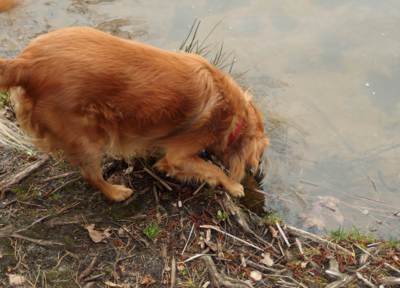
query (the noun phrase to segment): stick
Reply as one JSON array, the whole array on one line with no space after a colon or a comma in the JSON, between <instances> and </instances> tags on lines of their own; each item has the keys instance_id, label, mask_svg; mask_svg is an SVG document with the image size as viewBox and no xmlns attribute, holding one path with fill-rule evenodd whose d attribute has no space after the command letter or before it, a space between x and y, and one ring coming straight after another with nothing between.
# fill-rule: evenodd
<instances>
[{"instance_id":1,"label":"stick","mask_svg":"<svg viewBox=\"0 0 400 288\"><path fill-rule=\"evenodd\" d=\"M195 196L196 194L202 190L202 189L206 184L206 182L203 182L193 193L192 195Z\"/></svg>"},{"instance_id":2,"label":"stick","mask_svg":"<svg viewBox=\"0 0 400 288\"><path fill-rule=\"evenodd\" d=\"M194 229L194 225L193 223L188 237L188 238L184 247L181 253L181 255L183 255L187 247L189 242Z\"/></svg>"},{"instance_id":3,"label":"stick","mask_svg":"<svg viewBox=\"0 0 400 288\"><path fill-rule=\"evenodd\" d=\"M255 249L260 251L264 251L265 250L257 246L242 239L238 238L238 237L231 234L220 229L219 227L211 225L201 225L200 228L207 229L211 229L216 231L220 233L230 237L250 247L255 248Z\"/></svg>"},{"instance_id":4,"label":"stick","mask_svg":"<svg viewBox=\"0 0 400 288\"><path fill-rule=\"evenodd\" d=\"M384 267L385 266L391 269L399 274L400 274L400 270L396 268L388 263L384 263Z\"/></svg>"},{"instance_id":5,"label":"stick","mask_svg":"<svg viewBox=\"0 0 400 288\"><path fill-rule=\"evenodd\" d=\"M311 233L292 226L287 226L287 230L291 233L298 236L298 237L302 237L318 243L325 244L331 247L331 248L339 250L353 257L355 256L354 253L346 249L341 246L330 241L322 238L316 235Z\"/></svg>"},{"instance_id":6,"label":"stick","mask_svg":"<svg viewBox=\"0 0 400 288\"><path fill-rule=\"evenodd\" d=\"M361 273L357 272L356 273L356 277L360 280L367 286L371 288L376 288L376 285L375 285L367 279L364 277L363 276Z\"/></svg>"},{"instance_id":7,"label":"stick","mask_svg":"<svg viewBox=\"0 0 400 288\"><path fill-rule=\"evenodd\" d=\"M142 168L151 176L155 179L169 191L172 191L173 190L170 185L169 185L157 175L149 169L146 167Z\"/></svg>"},{"instance_id":8,"label":"stick","mask_svg":"<svg viewBox=\"0 0 400 288\"><path fill-rule=\"evenodd\" d=\"M278 274L282 273L287 270L286 269L280 270L268 267L254 262L250 260L245 260L246 265L247 265L256 269L260 270L274 273Z\"/></svg>"},{"instance_id":9,"label":"stick","mask_svg":"<svg viewBox=\"0 0 400 288\"><path fill-rule=\"evenodd\" d=\"M49 156L44 156L33 163L16 174L10 179L6 181L1 182L0 185L0 199L4 198L6 192L13 186L19 183L23 180L42 167L50 158Z\"/></svg>"},{"instance_id":10,"label":"stick","mask_svg":"<svg viewBox=\"0 0 400 288\"><path fill-rule=\"evenodd\" d=\"M297 238L295 238L295 241L297 246L300 253L300 254L304 256L304 251L303 253L302 245L299 239Z\"/></svg>"},{"instance_id":11,"label":"stick","mask_svg":"<svg viewBox=\"0 0 400 288\"><path fill-rule=\"evenodd\" d=\"M54 180L61 178L63 178L79 173L76 171L70 171L72 172L68 172L61 174L57 175L43 179L41 182L44 183Z\"/></svg>"},{"instance_id":12,"label":"stick","mask_svg":"<svg viewBox=\"0 0 400 288\"><path fill-rule=\"evenodd\" d=\"M335 288L344 287L348 287L347 285L354 281L355 280L355 276L353 275L354 276L349 276L342 280L340 280L333 282L326 286L326 288Z\"/></svg>"},{"instance_id":13,"label":"stick","mask_svg":"<svg viewBox=\"0 0 400 288\"><path fill-rule=\"evenodd\" d=\"M55 189L43 194L43 197L47 198L48 197L52 194L57 192L68 185L79 180L81 178L79 175L78 177L71 179L68 181L67 181L58 187L56 188Z\"/></svg>"},{"instance_id":14,"label":"stick","mask_svg":"<svg viewBox=\"0 0 400 288\"><path fill-rule=\"evenodd\" d=\"M42 246L62 246L65 244L63 243L58 242L54 241L46 240L32 238L18 234L19 233L14 233L10 235L0 235L0 237L9 237L17 239L25 240Z\"/></svg>"},{"instance_id":15,"label":"stick","mask_svg":"<svg viewBox=\"0 0 400 288\"><path fill-rule=\"evenodd\" d=\"M206 265L212 282L214 287L241 288L253 288L254 286L249 283L246 282L241 280L231 278L225 275L226 274L219 273L211 257L207 255L202 257L202 258Z\"/></svg>"},{"instance_id":16,"label":"stick","mask_svg":"<svg viewBox=\"0 0 400 288\"><path fill-rule=\"evenodd\" d=\"M392 277L386 277L382 279L382 284L387 285L391 285L395 286L395 285L400 285L400 278ZM397 286L398 287L400 286Z\"/></svg>"},{"instance_id":17,"label":"stick","mask_svg":"<svg viewBox=\"0 0 400 288\"><path fill-rule=\"evenodd\" d=\"M224 193L223 202L224 205L226 210L233 216L236 221L245 232L250 234L258 240L258 241L272 249L276 252L278 252L274 246L270 243L264 240L251 229L248 223L248 215L246 215L240 207L236 205L229 195L226 193Z\"/></svg>"},{"instance_id":18,"label":"stick","mask_svg":"<svg viewBox=\"0 0 400 288\"><path fill-rule=\"evenodd\" d=\"M275 222L275 223L278 229L278 230L283 238L284 240L284 241L288 247L289 249L291 246L285 234L278 221Z\"/></svg>"},{"instance_id":19,"label":"stick","mask_svg":"<svg viewBox=\"0 0 400 288\"><path fill-rule=\"evenodd\" d=\"M82 271L78 277L78 281L80 282L85 278L89 276L92 272L97 260L97 256L94 256L92 260L88 266Z\"/></svg>"},{"instance_id":20,"label":"stick","mask_svg":"<svg viewBox=\"0 0 400 288\"><path fill-rule=\"evenodd\" d=\"M174 288L175 287L176 279L176 265L175 256L173 256L171 262L171 279L170 288Z\"/></svg>"},{"instance_id":21,"label":"stick","mask_svg":"<svg viewBox=\"0 0 400 288\"><path fill-rule=\"evenodd\" d=\"M183 261L183 263L186 263L194 260L200 257L208 255L210 256L214 256L216 254L210 254L202 253L198 253L200 254L196 254Z\"/></svg>"}]
</instances>

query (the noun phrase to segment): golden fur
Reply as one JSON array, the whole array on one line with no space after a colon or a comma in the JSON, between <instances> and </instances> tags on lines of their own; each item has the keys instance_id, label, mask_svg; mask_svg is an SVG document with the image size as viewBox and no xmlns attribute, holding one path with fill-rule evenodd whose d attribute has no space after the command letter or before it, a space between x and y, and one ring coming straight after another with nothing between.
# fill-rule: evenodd
<instances>
[{"instance_id":1,"label":"golden fur","mask_svg":"<svg viewBox=\"0 0 400 288\"><path fill-rule=\"evenodd\" d=\"M62 150L71 163L80 167L83 177L95 187L102 191L107 198L114 201L121 201L132 195L132 189L119 185L112 185L103 179L100 163L104 153L121 155L127 157L161 152L162 158L155 164L159 170L179 179L205 181L211 185L222 185L232 196L243 196L244 192L241 183L246 168L256 168L269 141L264 133L262 116L246 93L227 75L216 68L201 57L193 54L170 52L144 44L115 37L91 28L76 27L62 29L40 36L31 42L19 56L12 60L0 60L0 87L10 90L19 124L32 138L35 145L44 151L51 152ZM218 167L202 159L198 155L204 149L217 156L230 171L229 177ZM228 143L229 136L240 121L242 126L232 143Z\"/></svg>"}]
</instances>

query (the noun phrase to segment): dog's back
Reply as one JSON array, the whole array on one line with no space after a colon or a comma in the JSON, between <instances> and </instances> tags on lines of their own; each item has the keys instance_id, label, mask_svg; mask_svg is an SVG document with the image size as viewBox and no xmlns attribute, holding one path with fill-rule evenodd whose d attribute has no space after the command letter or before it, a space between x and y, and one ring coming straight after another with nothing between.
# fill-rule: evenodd
<instances>
[{"instance_id":1,"label":"dog's back","mask_svg":"<svg viewBox=\"0 0 400 288\"><path fill-rule=\"evenodd\" d=\"M68 28L49 33L37 38L25 49L19 57L8 64L9 73L5 72L3 77L8 77L8 87L21 84L30 96L26 97L35 101L35 108L32 112L32 122L54 133L61 130L71 131L71 127L60 126L67 118L70 126L72 119L79 119L87 124L93 120L98 128L96 133L103 131L114 140L122 142L127 138L137 135L150 141L164 137L195 117L210 99L213 87L209 74L200 71L209 69L208 65L200 58L181 53L170 52L140 43L121 39L90 28ZM79 126L84 127L83 123L75 123ZM125 140L132 142L130 138Z\"/></svg>"}]
</instances>

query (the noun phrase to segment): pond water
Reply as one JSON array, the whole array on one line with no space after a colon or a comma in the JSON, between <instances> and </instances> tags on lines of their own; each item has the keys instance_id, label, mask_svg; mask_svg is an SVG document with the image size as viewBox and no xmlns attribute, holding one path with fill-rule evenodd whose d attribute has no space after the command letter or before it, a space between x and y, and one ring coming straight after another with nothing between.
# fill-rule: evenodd
<instances>
[{"instance_id":1,"label":"pond water","mask_svg":"<svg viewBox=\"0 0 400 288\"><path fill-rule=\"evenodd\" d=\"M128 38L134 38L168 49L176 49L185 37L194 19L202 19L199 34L205 36L216 23L220 23L208 40L211 44L223 40L226 49L234 50L237 60L235 71L246 72L243 77L256 96L256 100L266 114L267 126L271 139L271 147L267 153L268 163L263 187L267 194L266 207L276 209L289 223L321 232L341 227L356 226L386 237L398 237L400 233L400 52L400 2L396 0L388 1L299 0L293 1L198 0L194 1L114 0L23 0L21 5L10 12L0 15L0 55L13 57L34 37L55 28L77 25L88 25Z\"/></svg>"}]
</instances>

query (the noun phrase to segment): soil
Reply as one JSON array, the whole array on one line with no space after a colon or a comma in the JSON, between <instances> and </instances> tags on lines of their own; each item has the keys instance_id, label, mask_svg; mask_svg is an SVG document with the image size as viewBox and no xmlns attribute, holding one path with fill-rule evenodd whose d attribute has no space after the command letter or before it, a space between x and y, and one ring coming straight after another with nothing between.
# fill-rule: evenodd
<instances>
[{"instance_id":1,"label":"soil","mask_svg":"<svg viewBox=\"0 0 400 288\"><path fill-rule=\"evenodd\" d=\"M159 174L152 167L152 161L139 159L128 163L121 160L107 160L104 164L104 175L110 181L123 183L135 189L135 196L122 203L108 203L98 191L93 189L80 178L79 173L62 160L51 159L47 164L17 185L13 186L0 203L0 287L33 287L365 287L376 287L383 283L398 283L400 275L400 247L396 241L387 242L362 237L323 242L296 231L270 214L259 215L247 208L264 199L248 198L242 202L234 201L221 190L209 188L205 185L180 183ZM7 181L19 171L37 161L37 157L3 150L0 154L0 181ZM246 183L247 191L254 190L255 180Z\"/></svg>"}]
</instances>

